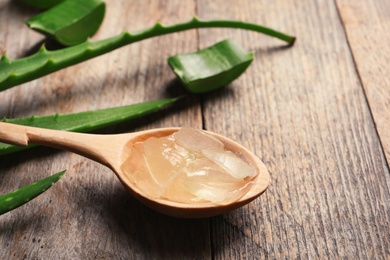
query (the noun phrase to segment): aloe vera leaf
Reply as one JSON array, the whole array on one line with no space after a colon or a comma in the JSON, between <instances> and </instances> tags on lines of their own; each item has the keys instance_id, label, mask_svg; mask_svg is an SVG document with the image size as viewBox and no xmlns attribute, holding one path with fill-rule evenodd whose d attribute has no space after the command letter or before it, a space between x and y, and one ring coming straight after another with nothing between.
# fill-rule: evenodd
<instances>
[{"instance_id":1,"label":"aloe vera leaf","mask_svg":"<svg viewBox=\"0 0 390 260\"><path fill-rule=\"evenodd\" d=\"M4 122L8 122L16 124L36 127L75 132L90 132L97 129L123 122L127 120L134 119L155 111L174 102L180 98L172 98L170 99L164 99L140 103L131 105L91 111L68 114L58 114L47 116L33 116L25 118L9 119L4 118L0 121ZM37 145L31 144L28 146L19 146L2 143L0 141L0 156L3 155L8 154L36 146Z\"/></svg>"},{"instance_id":2,"label":"aloe vera leaf","mask_svg":"<svg viewBox=\"0 0 390 260\"><path fill-rule=\"evenodd\" d=\"M93 42L87 41L77 45L54 51L48 51L44 46L36 53L28 57L12 60L8 59L5 52L0 60L0 92L17 85L33 80L64 68L87 60L109 52L129 44L153 37L186 30L200 28L222 27L229 28L236 28L250 30L266 34L270 36L278 38L291 45L295 42L295 37L284 34L260 25L240 21L224 20L215 20L203 21L196 18L187 22L166 26L159 23L148 29L133 33L125 32L117 36L103 40Z\"/></svg>"},{"instance_id":3,"label":"aloe vera leaf","mask_svg":"<svg viewBox=\"0 0 390 260\"><path fill-rule=\"evenodd\" d=\"M72 46L84 42L98 30L103 20L105 12L105 3L100 0L67 0L35 16L26 21L26 23L30 28L47 36L66 46Z\"/></svg>"},{"instance_id":4,"label":"aloe vera leaf","mask_svg":"<svg viewBox=\"0 0 390 260\"><path fill-rule=\"evenodd\" d=\"M0 196L0 215L12 210L30 201L48 189L52 186L64 175L65 171L57 173L29 185L21 188L10 193Z\"/></svg>"},{"instance_id":5,"label":"aloe vera leaf","mask_svg":"<svg viewBox=\"0 0 390 260\"><path fill-rule=\"evenodd\" d=\"M23 0L23 2L31 6L41 9L47 9L52 7L64 1L65 0Z\"/></svg>"},{"instance_id":6,"label":"aloe vera leaf","mask_svg":"<svg viewBox=\"0 0 390 260\"><path fill-rule=\"evenodd\" d=\"M210 47L191 53L179 54L168 58L168 62L175 73L181 80L186 88L191 92L196 93L202 93L214 90L227 85L243 73L251 63L253 60L253 52L247 52L231 39L226 39Z\"/></svg>"}]
</instances>

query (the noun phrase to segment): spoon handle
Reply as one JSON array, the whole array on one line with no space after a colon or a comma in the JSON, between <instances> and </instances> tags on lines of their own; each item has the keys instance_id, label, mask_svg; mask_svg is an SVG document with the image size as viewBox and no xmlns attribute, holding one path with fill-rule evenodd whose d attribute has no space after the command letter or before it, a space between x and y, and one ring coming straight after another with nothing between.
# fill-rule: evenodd
<instances>
[{"instance_id":1,"label":"spoon handle","mask_svg":"<svg viewBox=\"0 0 390 260\"><path fill-rule=\"evenodd\" d=\"M125 139L117 135L99 135L79 133L70 132L40 128L26 126L8 123L0 122L0 142L16 145L26 146L31 143L42 145L69 151L76 153L111 167L110 163L113 159L117 159L119 155L120 149Z\"/></svg>"}]
</instances>

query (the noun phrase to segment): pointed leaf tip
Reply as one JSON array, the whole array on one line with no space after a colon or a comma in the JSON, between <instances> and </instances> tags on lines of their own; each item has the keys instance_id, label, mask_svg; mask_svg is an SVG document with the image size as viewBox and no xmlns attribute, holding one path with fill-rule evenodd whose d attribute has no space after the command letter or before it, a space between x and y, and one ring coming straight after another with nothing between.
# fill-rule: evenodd
<instances>
[{"instance_id":1,"label":"pointed leaf tip","mask_svg":"<svg viewBox=\"0 0 390 260\"><path fill-rule=\"evenodd\" d=\"M55 183L64 175L66 170L59 172L29 185L21 188L4 195L0 196L0 215L12 210L30 201L51 187Z\"/></svg>"}]
</instances>

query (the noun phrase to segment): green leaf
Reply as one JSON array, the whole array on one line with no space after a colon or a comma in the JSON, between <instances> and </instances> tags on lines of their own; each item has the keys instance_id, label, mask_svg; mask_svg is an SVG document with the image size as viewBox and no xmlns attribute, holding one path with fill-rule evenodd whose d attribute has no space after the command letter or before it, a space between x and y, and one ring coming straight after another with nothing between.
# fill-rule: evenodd
<instances>
[{"instance_id":1,"label":"green leaf","mask_svg":"<svg viewBox=\"0 0 390 260\"><path fill-rule=\"evenodd\" d=\"M64 175L65 171L62 171L46 178L14 191L10 193L0 196L0 215L12 210L28 202L42 193L48 189L53 185Z\"/></svg>"},{"instance_id":2,"label":"green leaf","mask_svg":"<svg viewBox=\"0 0 390 260\"><path fill-rule=\"evenodd\" d=\"M47 9L56 5L64 1L65 0L23 0L23 2L31 6L42 9Z\"/></svg>"},{"instance_id":3,"label":"green leaf","mask_svg":"<svg viewBox=\"0 0 390 260\"><path fill-rule=\"evenodd\" d=\"M253 59L253 52L247 52L243 49L231 39L227 39L207 48L191 53L181 54L168 58L168 62L175 73L181 80L186 88L191 92L198 93L208 92L227 85L243 73L251 63Z\"/></svg>"},{"instance_id":4,"label":"green leaf","mask_svg":"<svg viewBox=\"0 0 390 260\"><path fill-rule=\"evenodd\" d=\"M137 118L157 110L174 102L180 98L173 98L171 99L165 99L146 102L132 105L85 112L69 114L58 114L47 116L32 116L27 118L9 119L4 118L1 122L8 122L16 124L37 127L58 130L62 130L74 132L89 132L101 128L119 123L131 119ZM23 146L18 146L2 143L0 143L0 156L22 150L33 146L35 145Z\"/></svg>"},{"instance_id":5,"label":"green leaf","mask_svg":"<svg viewBox=\"0 0 390 260\"><path fill-rule=\"evenodd\" d=\"M9 60L4 52L0 61L0 92L12 87L49 74L59 70L76 64L109 52L129 44L153 37L166 34L197 28L209 28L213 27L236 28L250 30L266 34L284 41L291 45L295 42L295 37L287 35L260 25L240 21L222 20L215 20L203 21L195 18L190 21L169 26L165 26L159 23L148 29L133 33L126 32L114 37L94 42L87 41L77 45L54 51L49 51L42 47L40 51L28 57L14 60Z\"/></svg>"},{"instance_id":6,"label":"green leaf","mask_svg":"<svg viewBox=\"0 0 390 260\"><path fill-rule=\"evenodd\" d=\"M53 39L66 46L72 46L84 42L98 30L103 20L105 12L105 3L100 0L66 0L44 12L41 13L31 18L26 22L29 27Z\"/></svg>"}]
</instances>

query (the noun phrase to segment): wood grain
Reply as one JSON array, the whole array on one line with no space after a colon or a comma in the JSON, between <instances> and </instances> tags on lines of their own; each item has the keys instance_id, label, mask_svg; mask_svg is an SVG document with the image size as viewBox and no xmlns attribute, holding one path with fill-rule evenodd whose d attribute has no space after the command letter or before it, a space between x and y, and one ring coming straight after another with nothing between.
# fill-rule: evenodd
<instances>
[{"instance_id":1,"label":"wood grain","mask_svg":"<svg viewBox=\"0 0 390 260\"><path fill-rule=\"evenodd\" d=\"M264 195L250 204L229 214L208 219L192 220L170 218L153 212L129 196L111 171L103 166L74 154L42 148L0 158L0 195L64 169L68 170L63 179L43 195L20 208L0 217L0 255L6 259L288 259L388 259L390 255L389 217L390 213L390 183L388 145L388 74L386 70L389 16L387 0L370 1L285 1L281 0L169 1L156 0L138 1L107 1L107 12L103 25L94 39L101 39L117 34L126 29L137 30L153 25L157 20L170 24L189 20L195 14L204 19L238 19L266 25L298 37L294 47L286 47L283 42L257 33L230 29L211 29L193 30L146 40L0 93L0 117L17 117L75 112L136 103L185 93L166 63L168 56L206 47L226 38L232 38L246 49L255 51L255 60L243 75L224 89L204 95L190 95L179 105L147 117L102 130L110 133L127 132L154 127L175 126L203 127L238 141L259 155L271 172L271 185ZM11 0L0 0L0 50L6 50L11 59L33 53L42 42L42 36L26 28L22 22L38 12Z\"/></svg>"},{"instance_id":2,"label":"wood grain","mask_svg":"<svg viewBox=\"0 0 390 260\"><path fill-rule=\"evenodd\" d=\"M354 57L355 64L362 82L364 89L376 126L387 159L388 165L390 162L390 132L387 127L390 125L390 114L389 110L390 104L390 93L389 89L390 83L390 52L389 48L390 40L390 1L351 1L336 0L337 4L348 39L349 44Z\"/></svg>"}]
</instances>

